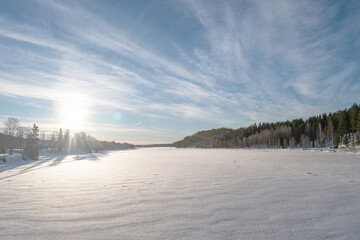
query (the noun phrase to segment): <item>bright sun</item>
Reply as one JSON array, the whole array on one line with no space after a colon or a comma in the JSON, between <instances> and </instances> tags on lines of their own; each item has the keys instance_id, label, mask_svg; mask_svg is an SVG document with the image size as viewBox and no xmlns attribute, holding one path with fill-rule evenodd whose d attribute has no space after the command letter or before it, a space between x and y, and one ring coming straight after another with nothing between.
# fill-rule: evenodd
<instances>
[{"instance_id":1,"label":"bright sun","mask_svg":"<svg viewBox=\"0 0 360 240\"><path fill-rule=\"evenodd\" d=\"M72 103L62 104L59 106L59 110L60 122L62 128L64 128L74 130L78 130L84 127L85 121L86 123L87 112L87 108L85 105L78 103L74 102Z\"/></svg>"}]
</instances>

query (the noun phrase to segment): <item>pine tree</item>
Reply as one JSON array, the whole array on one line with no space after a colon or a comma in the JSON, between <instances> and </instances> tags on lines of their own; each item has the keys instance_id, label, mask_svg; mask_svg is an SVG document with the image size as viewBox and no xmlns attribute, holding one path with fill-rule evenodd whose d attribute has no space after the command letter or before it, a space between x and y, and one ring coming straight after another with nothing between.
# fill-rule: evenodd
<instances>
[{"instance_id":1,"label":"pine tree","mask_svg":"<svg viewBox=\"0 0 360 240\"><path fill-rule=\"evenodd\" d=\"M322 128L321 121L319 121L318 126L318 142L321 148L322 151L322 139L323 141L322 136Z\"/></svg>"},{"instance_id":2,"label":"pine tree","mask_svg":"<svg viewBox=\"0 0 360 240\"><path fill-rule=\"evenodd\" d=\"M68 154L70 150L70 131L68 129L65 131L64 140L64 149L66 154Z\"/></svg>"},{"instance_id":3,"label":"pine tree","mask_svg":"<svg viewBox=\"0 0 360 240\"><path fill-rule=\"evenodd\" d=\"M334 147L334 148L338 148L340 143L340 137L338 133L336 133L334 140L334 145L333 143Z\"/></svg>"},{"instance_id":4,"label":"pine tree","mask_svg":"<svg viewBox=\"0 0 360 240\"><path fill-rule=\"evenodd\" d=\"M343 142L346 146L347 147L348 147L349 141L348 136L345 136Z\"/></svg>"},{"instance_id":5,"label":"pine tree","mask_svg":"<svg viewBox=\"0 0 360 240\"><path fill-rule=\"evenodd\" d=\"M309 119L306 124L305 127L305 135L307 135L303 137L303 148L307 148L306 147L310 148L311 135L311 131L312 127L310 121L310 119Z\"/></svg>"},{"instance_id":6,"label":"pine tree","mask_svg":"<svg viewBox=\"0 0 360 240\"><path fill-rule=\"evenodd\" d=\"M6 152L5 145L5 136L4 134L0 134L2 135L2 144L0 150L0 154L4 154L3 155L0 159L1 160L5 162L5 156Z\"/></svg>"},{"instance_id":7,"label":"pine tree","mask_svg":"<svg viewBox=\"0 0 360 240\"><path fill-rule=\"evenodd\" d=\"M339 118L338 133L341 137L342 136L348 133L350 128L350 118L347 110L345 108L345 110L341 112Z\"/></svg>"},{"instance_id":8,"label":"pine tree","mask_svg":"<svg viewBox=\"0 0 360 240\"><path fill-rule=\"evenodd\" d=\"M64 140L62 132L62 130L60 127L59 136L58 134L57 148L57 152L59 153L63 153L64 149Z\"/></svg>"},{"instance_id":9,"label":"pine tree","mask_svg":"<svg viewBox=\"0 0 360 240\"><path fill-rule=\"evenodd\" d=\"M50 152L53 153L55 152L57 148L56 145L57 145L56 138L56 132L53 132L51 136L50 145Z\"/></svg>"},{"instance_id":10,"label":"pine tree","mask_svg":"<svg viewBox=\"0 0 360 240\"><path fill-rule=\"evenodd\" d=\"M332 118L333 117L329 116L328 121L328 137L331 139L332 143L332 148L334 148L334 127L333 123Z\"/></svg>"},{"instance_id":11,"label":"pine tree","mask_svg":"<svg viewBox=\"0 0 360 240\"><path fill-rule=\"evenodd\" d=\"M26 132L26 128L24 127L19 126L17 129L16 136L18 138L19 144L18 144L21 150L22 149L23 151L23 142L24 136Z\"/></svg>"},{"instance_id":12,"label":"pine tree","mask_svg":"<svg viewBox=\"0 0 360 240\"><path fill-rule=\"evenodd\" d=\"M359 107L355 102L352 107L349 110L349 116L350 124L351 128L355 130L357 128L358 122L359 111L360 111Z\"/></svg>"},{"instance_id":13,"label":"pine tree","mask_svg":"<svg viewBox=\"0 0 360 240\"><path fill-rule=\"evenodd\" d=\"M39 129L37 125L35 124L34 124L32 129L27 134L26 145L24 149L22 158L25 160L27 158L31 159L32 160L37 160L39 157L40 144L39 143Z\"/></svg>"}]
</instances>

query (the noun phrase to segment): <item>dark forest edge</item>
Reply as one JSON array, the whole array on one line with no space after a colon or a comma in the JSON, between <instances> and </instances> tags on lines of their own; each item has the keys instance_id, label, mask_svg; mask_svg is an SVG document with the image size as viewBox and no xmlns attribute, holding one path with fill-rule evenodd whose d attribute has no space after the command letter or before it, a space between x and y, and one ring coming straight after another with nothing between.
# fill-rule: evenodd
<instances>
[{"instance_id":1,"label":"dark forest edge","mask_svg":"<svg viewBox=\"0 0 360 240\"><path fill-rule=\"evenodd\" d=\"M174 147L174 144L172 143L168 143L166 144L149 144L135 145L135 148L150 148L165 147Z\"/></svg>"},{"instance_id":2,"label":"dark forest edge","mask_svg":"<svg viewBox=\"0 0 360 240\"><path fill-rule=\"evenodd\" d=\"M324 113L317 116L312 116L305 120L301 118L286 121L271 123L266 122L252 125L236 129L223 128L201 131L194 134L174 143L174 147L183 148L193 147L196 148L290 148L321 148L325 147L333 149L338 148L341 146L351 147L355 150L360 141L360 107L355 102L349 109L339 110L333 113Z\"/></svg>"},{"instance_id":3,"label":"dark forest edge","mask_svg":"<svg viewBox=\"0 0 360 240\"><path fill-rule=\"evenodd\" d=\"M38 126L35 123L32 128L28 127L22 127L19 120L15 118L10 118L4 122L3 133L0 133L0 153L3 154L2 161L7 151L11 156L15 149L21 153L23 159L38 159L40 149L46 149L51 153L66 154L91 153L106 150L132 149L136 147L168 147L187 148L191 147L200 148L300 148L307 149L316 147L321 148L325 147L333 149L339 148L340 146L351 147L355 150L360 141L360 107L355 102L349 109L339 110L333 113L324 113L317 116L312 116L305 120L301 118L286 121L271 123L265 122L236 129L223 128L201 131L194 134L172 144L163 144L135 145L124 142L120 143L113 141L100 141L84 132L76 133L71 138L69 130L65 130L64 135L61 127L59 132L54 132L50 135L40 134Z\"/></svg>"},{"instance_id":4,"label":"dark forest edge","mask_svg":"<svg viewBox=\"0 0 360 240\"><path fill-rule=\"evenodd\" d=\"M113 141L100 141L84 132L76 133L71 137L69 130L65 130L64 135L61 127L59 132L54 132L49 135L43 134L39 134L39 128L35 123L32 128L28 127L26 128L21 126L19 120L15 118L9 118L4 123L3 131L0 135L0 154L2 154L1 160L5 162L5 155L7 154L12 155L15 151L21 154L23 160L29 159L34 160L38 160L40 150L46 150L51 153L62 154L73 154L90 153L108 150L115 150L134 149L134 145L125 142L121 143Z\"/></svg>"}]
</instances>

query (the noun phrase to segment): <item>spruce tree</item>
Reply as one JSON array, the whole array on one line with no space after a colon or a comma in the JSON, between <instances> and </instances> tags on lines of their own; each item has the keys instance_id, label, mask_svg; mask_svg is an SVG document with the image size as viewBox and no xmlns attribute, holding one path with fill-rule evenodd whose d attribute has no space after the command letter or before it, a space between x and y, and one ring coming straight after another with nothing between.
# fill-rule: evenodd
<instances>
[{"instance_id":1,"label":"spruce tree","mask_svg":"<svg viewBox=\"0 0 360 240\"><path fill-rule=\"evenodd\" d=\"M348 133L350 128L350 120L349 115L347 110L345 108L345 110L341 112L339 118L338 133L341 137L342 136Z\"/></svg>"},{"instance_id":2,"label":"spruce tree","mask_svg":"<svg viewBox=\"0 0 360 240\"><path fill-rule=\"evenodd\" d=\"M350 123L352 130L357 128L358 122L359 111L360 111L359 107L355 102L352 107L349 110L349 115Z\"/></svg>"},{"instance_id":3,"label":"spruce tree","mask_svg":"<svg viewBox=\"0 0 360 240\"><path fill-rule=\"evenodd\" d=\"M340 143L340 137L338 133L335 135L334 142L333 146L334 144L334 148L338 148Z\"/></svg>"},{"instance_id":4,"label":"spruce tree","mask_svg":"<svg viewBox=\"0 0 360 240\"><path fill-rule=\"evenodd\" d=\"M67 155L70 151L70 132L68 128L65 132L64 139L64 150Z\"/></svg>"},{"instance_id":5,"label":"spruce tree","mask_svg":"<svg viewBox=\"0 0 360 240\"><path fill-rule=\"evenodd\" d=\"M53 153L56 151L56 144L57 146L56 141L56 132L53 132L51 136L50 145L50 152Z\"/></svg>"},{"instance_id":6,"label":"spruce tree","mask_svg":"<svg viewBox=\"0 0 360 240\"><path fill-rule=\"evenodd\" d=\"M317 136L318 134L318 142L321 148L322 151L322 140L323 142L322 135L322 126L321 121L319 121L318 126L318 131Z\"/></svg>"},{"instance_id":7,"label":"spruce tree","mask_svg":"<svg viewBox=\"0 0 360 240\"><path fill-rule=\"evenodd\" d=\"M32 160L37 160L39 157L40 144L39 143L39 129L37 125L35 124L34 124L32 129L27 134L26 144L24 149L22 158L25 160L27 158L31 159Z\"/></svg>"},{"instance_id":8,"label":"spruce tree","mask_svg":"<svg viewBox=\"0 0 360 240\"><path fill-rule=\"evenodd\" d=\"M333 117L329 116L328 121L328 129L327 129L328 131L327 136L328 134L328 138L330 138L332 143L332 148L334 148L334 127L333 123L332 118Z\"/></svg>"},{"instance_id":9,"label":"spruce tree","mask_svg":"<svg viewBox=\"0 0 360 240\"><path fill-rule=\"evenodd\" d=\"M346 146L347 147L348 147L349 141L348 136L345 136L343 142Z\"/></svg>"},{"instance_id":10,"label":"spruce tree","mask_svg":"<svg viewBox=\"0 0 360 240\"><path fill-rule=\"evenodd\" d=\"M62 130L60 127L59 136L58 134L57 148L57 152L59 153L63 153L64 149L64 140L62 132Z\"/></svg>"}]
</instances>

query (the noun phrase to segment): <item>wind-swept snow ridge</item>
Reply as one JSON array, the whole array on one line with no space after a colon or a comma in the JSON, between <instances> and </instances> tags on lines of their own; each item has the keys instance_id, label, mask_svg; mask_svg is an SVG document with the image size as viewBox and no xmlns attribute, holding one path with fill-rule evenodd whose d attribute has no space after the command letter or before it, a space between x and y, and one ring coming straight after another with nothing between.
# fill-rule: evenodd
<instances>
[{"instance_id":1,"label":"wind-swept snow ridge","mask_svg":"<svg viewBox=\"0 0 360 240\"><path fill-rule=\"evenodd\" d=\"M55 157L43 157L39 160L22 164L15 160L0 164L0 239L360 239L360 155L351 153L339 153L314 151L213 149L190 149L154 148L112 152L94 155Z\"/></svg>"}]
</instances>

